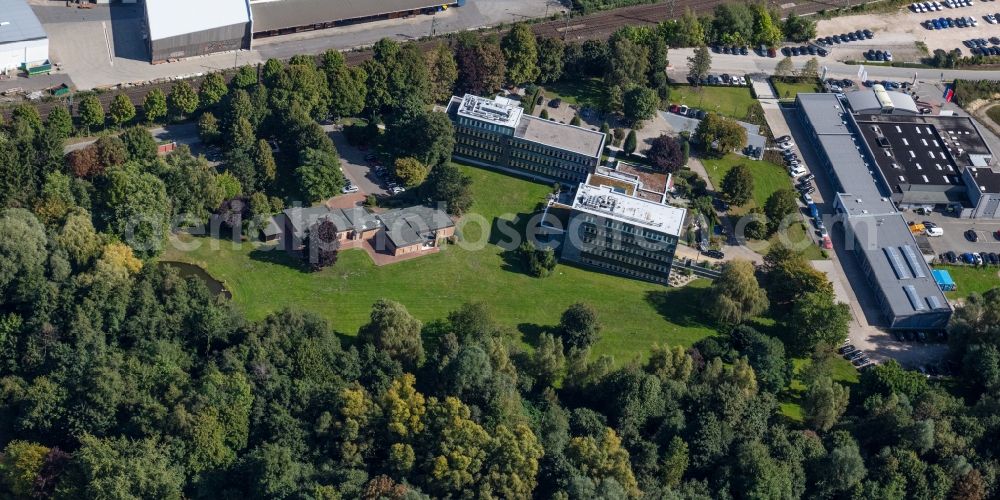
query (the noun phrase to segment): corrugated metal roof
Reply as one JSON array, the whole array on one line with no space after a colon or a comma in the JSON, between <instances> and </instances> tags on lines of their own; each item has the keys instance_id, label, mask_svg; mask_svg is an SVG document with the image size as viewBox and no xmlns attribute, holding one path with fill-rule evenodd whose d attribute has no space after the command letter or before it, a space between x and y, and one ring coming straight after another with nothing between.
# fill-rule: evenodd
<instances>
[{"instance_id":1,"label":"corrugated metal roof","mask_svg":"<svg viewBox=\"0 0 1000 500\"><path fill-rule=\"evenodd\" d=\"M248 0L145 0L150 39L156 40L228 26L251 22L252 18Z\"/></svg>"},{"instance_id":2,"label":"corrugated metal roof","mask_svg":"<svg viewBox=\"0 0 1000 500\"><path fill-rule=\"evenodd\" d=\"M453 4L456 0L283 0L252 0L250 3L255 21L253 29L255 33L351 19L361 18Z\"/></svg>"},{"instance_id":3,"label":"corrugated metal roof","mask_svg":"<svg viewBox=\"0 0 1000 500\"><path fill-rule=\"evenodd\" d=\"M28 4L25 0L0 0L0 43L8 43L47 38L46 32Z\"/></svg>"}]
</instances>

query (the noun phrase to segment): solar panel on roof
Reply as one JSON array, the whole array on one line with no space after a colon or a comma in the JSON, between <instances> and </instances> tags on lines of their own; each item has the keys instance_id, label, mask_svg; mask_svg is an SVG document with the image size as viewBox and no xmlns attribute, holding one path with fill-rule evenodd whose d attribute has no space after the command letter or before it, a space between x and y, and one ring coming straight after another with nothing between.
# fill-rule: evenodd
<instances>
[{"instance_id":1,"label":"solar panel on roof","mask_svg":"<svg viewBox=\"0 0 1000 500\"><path fill-rule=\"evenodd\" d=\"M927 308L924 304L919 298L914 287L911 285L904 285L902 288L907 296L914 310L919 312L924 310Z\"/></svg>"},{"instance_id":2,"label":"solar panel on roof","mask_svg":"<svg viewBox=\"0 0 1000 500\"><path fill-rule=\"evenodd\" d=\"M917 278L925 278L926 276L923 270L923 267L918 259L915 249L910 245L905 245L900 247L912 271L913 275Z\"/></svg>"},{"instance_id":3,"label":"solar panel on roof","mask_svg":"<svg viewBox=\"0 0 1000 500\"><path fill-rule=\"evenodd\" d=\"M901 280L910 278L909 274L906 271L899 253L897 251L894 247L883 247L883 250L897 278Z\"/></svg>"}]
</instances>

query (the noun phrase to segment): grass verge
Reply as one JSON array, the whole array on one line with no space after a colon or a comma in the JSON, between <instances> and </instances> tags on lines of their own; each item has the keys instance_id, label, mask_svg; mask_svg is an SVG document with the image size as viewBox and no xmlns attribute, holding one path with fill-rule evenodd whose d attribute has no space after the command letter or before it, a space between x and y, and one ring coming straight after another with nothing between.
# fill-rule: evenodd
<instances>
[{"instance_id":1,"label":"grass verge","mask_svg":"<svg viewBox=\"0 0 1000 500\"><path fill-rule=\"evenodd\" d=\"M693 87L689 85L671 85L669 103L688 105L687 106L716 112L721 115L743 121L747 117L748 108L757 101L752 97L749 87L725 87L707 86Z\"/></svg>"},{"instance_id":2,"label":"grass verge","mask_svg":"<svg viewBox=\"0 0 1000 500\"><path fill-rule=\"evenodd\" d=\"M958 288L954 291L944 293L950 299L957 299L966 297L973 293L977 293L981 294L993 288L1000 287L1000 276L997 268L992 266L982 267L951 265L935 265L934 269L944 269L948 271Z\"/></svg>"},{"instance_id":3,"label":"grass verge","mask_svg":"<svg viewBox=\"0 0 1000 500\"><path fill-rule=\"evenodd\" d=\"M236 249L232 244L199 237L200 246L188 252L170 248L161 259L198 264L232 291L234 303L254 320L286 307L313 312L327 319L338 333L352 337L367 320L373 303L384 296L402 303L423 322L440 319L466 301L484 301L490 305L498 322L509 326L524 343L533 345L538 334L556 326L563 311L577 301L589 302L597 309L604 330L592 353L613 355L619 362L636 358L645 358L652 343L687 346L714 333L702 310L708 283L702 280L684 288L674 289L560 264L552 276L536 279L522 272L518 263L509 260L497 243L505 239L496 223L532 214L551 187L478 168L459 166L473 181L475 205L459 225L464 242L481 242L481 249L467 249L460 245L448 246L438 253L377 268L363 250L345 250L335 265L313 274L303 269L297 259L277 250L267 251L247 243Z\"/></svg>"}]
</instances>

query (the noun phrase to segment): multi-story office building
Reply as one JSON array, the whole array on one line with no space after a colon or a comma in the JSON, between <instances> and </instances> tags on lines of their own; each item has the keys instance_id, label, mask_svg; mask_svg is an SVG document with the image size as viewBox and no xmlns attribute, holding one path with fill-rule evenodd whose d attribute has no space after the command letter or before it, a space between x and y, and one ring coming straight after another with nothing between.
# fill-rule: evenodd
<instances>
[{"instance_id":1,"label":"multi-story office building","mask_svg":"<svg viewBox=\"0 0 1000 500\"><path fill-rule=\"evenodd\" d=\"M463 97L453 96L447 108L447 113L455 124L456 138L454 157L471 163L491 167L546 181L556 181L569 185L583 182L599 163L606 134L581 127L563 124L526 114L517 101L502 97L490 99L468 94Z\"/></svg>"},{"instance_id":2,"label":"multi-story office building","mask_svg":"<svg viewBox=\"0 0 1000 500\"><path fill-rule=\"evenodd\" d=\"M575 191L571 203L566 204L554 203L550 208L568 213L565 229L562 233L561 258L568 261L641 280L667 284L676 248L686 215L686 210L668 205L645 190L638 178L613 171L591 174Z\"/></svg>"}]
</instances>

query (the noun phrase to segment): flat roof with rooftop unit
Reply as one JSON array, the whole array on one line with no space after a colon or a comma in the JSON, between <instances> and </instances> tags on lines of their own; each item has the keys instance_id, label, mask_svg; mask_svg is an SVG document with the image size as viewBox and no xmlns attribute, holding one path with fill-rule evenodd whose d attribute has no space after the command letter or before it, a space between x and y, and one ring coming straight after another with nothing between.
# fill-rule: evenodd
<instances>
[{"instance_id":1,"label":"flat roof with rooftop unit","mask_svg":"<svg viewBox=\"0 0 1000 500\"><path fill-rule=\"evenodd\" d=\"M616 219L630 224L673 236L680 236L686 210L684 209L629 196L616 190L614 186L600 184L600 179L592 179L578 187L572 207L576 211L595 214L602 217ZM596 181L599 185L593 185Z\"/></svg>"},{"instance_id":2,"label":"flat roof with rooftop unit","mask_svg":"<svg viewBox=\"0 0 1000 500\"><path fill-rule=\"evenodd\" d=\"M1000 218L1000 173L993 159L993 154L974 121L968 116L892 115L873 113L854 113L851 118L856 122L858 131L878 168L881 182L899 208L940 205L960 207L962 217Z\"/></svg>"}]
</instances>

